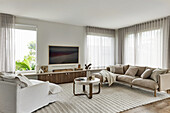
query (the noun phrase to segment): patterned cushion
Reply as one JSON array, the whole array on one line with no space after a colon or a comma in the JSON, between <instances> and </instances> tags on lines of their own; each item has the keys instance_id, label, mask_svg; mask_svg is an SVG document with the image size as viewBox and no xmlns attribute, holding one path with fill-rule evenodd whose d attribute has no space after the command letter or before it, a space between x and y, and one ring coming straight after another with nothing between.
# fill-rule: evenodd
<instances>
[{"instance_id":1,"label":"patterned cushion","mask_svg":"<svg viewBox=\"0 0 170 113\"><path fill-rule=\"evenodd\" d=\"M115 73L118 74L124 74L123 66L115 66Z\"/></svg>"},{"instance_id":2,"label":"patterned cushion","mask_svg":"<svg viewBox=\"0 0 170 113\"><path fill-rule=\"evenodd\" d=\"M115 66L110 66L110 72L118 74L124 74L123 66L119 65L113 65Z\"/></svg>"},{"instance_id":3,"label":"patterned cushion","mask_svg":"<svg viewBox=\"0 0 170 113\"><path fill-rule=\"evenodd\" d=\"M136 75L138 71L138 67L132 66L130 66L126 72L125 75L135 76Z\"/></svg>"},{"instance_id":4,"label":"patterned cushion","mask_svg":"<svg viewBox=\"0 0 170 113\"><path fill-rule=\"evenodd\" d=\"M137 78L133 80L132 83L132 84L144 87L152 89L157 89L158 87L158 85L154 80L148 79Z\"/></svg>"},{"instance_id":5,"label":"patterned cushion","mask_svg":"<svg viewBox=\"0 0 170 113\"><path fill-rule=\"evenodd\" d=\"M146 69L141 76L141 78L145 79L149 78L152 73L152 70L150 69Z\"/></svg>"}]
</instances>

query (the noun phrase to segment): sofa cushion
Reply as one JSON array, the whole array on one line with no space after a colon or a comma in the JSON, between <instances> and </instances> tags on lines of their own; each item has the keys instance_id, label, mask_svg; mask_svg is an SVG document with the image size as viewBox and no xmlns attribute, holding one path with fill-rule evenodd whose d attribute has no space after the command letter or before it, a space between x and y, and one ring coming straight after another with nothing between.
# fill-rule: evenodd
<instances>
[{"instance_id":1,"label":"sofa cushion","mask_svg":"<svg viewBox=\"0 0 170 113\"><path fill-rule=\"evenodd\" d=\"M129 65L122 65L124 70L124 74L125 74L129 67Z\"/></svg>"},{"instance_id":2,"label":"sofa cushion","mask_svg":"<svg viewBox=\"0 0 170 113\"><path fill-rule=\"evenodd\" d=\"M155 69L152 73L150 77L152 79L156 82L158 82L158 78L159 74L163 74L167 72L167 70L166 69L162 69L156 68L158 69Z\"/></svg>"},{"instance_id":3,"label":"sofa cushion","mask_svg":"<svg viewBox=\"0 0 170 113\"><path fill-rule=\"evenodd\" d=\"M157 89L158 87L158 85L154 80L148 79L137 78L133 80L132 83L134 85L142 86L143 87L153 89Z\"/></svg>"},{"instance_id":4,"label":"sofa cushion","mask_svg":"<svg viewBox=\"0 0 170 113\"><path fill-rule=\"evenodd\" d=\"M130 66L126 72L125 75L135 76L137 74L138 70L138 68L134 66Z\"/></svg>"},{"instance_id":5,"label":"sofa cushion","mask_svg":"<svg viewBox=\"0 0 170 113\"><path fill-rule=\"evenodd\" d=\"M138 71L136 75L139 76L141 76L145 70L147 68L145 67L139 66L135 66L138 67Z\"/></svg>"},{"instance_id":6,"label":"sofa cushion","mask_svg":"<svg viewBox=\"0 0 170 113\"><path fill-rule=\"evenodd\" d=\"M124 71L123 66L119 65L113 65L115 66L110 66L110 72L118 74L124 74Z\"/></svg>"},{"instance_id":7,"label":"sofa cushion","mask_svg":"<svg viewBox=\"0 0 170 113\"><path fill-rule=\"evenodd\" d=\"M147 69L151 69L152 71L156 69L157 68L147 67L146 67L145 71Z\"/></svg>"},{"instance_id":8,"label":"sofa cushion","mask_svg":"<svg viewBox=\"0 0 170 113\"><path fill-rule=\"evenodd\" d=\"M118 76L117 79L119 81L127 82L128 83L132 83L132 82L135 78L135 77L127 75L120 75L122 76Z\"/></svg>"},{"instance_id":9,"label":"sofa cushion","mask_svg":"<svg viewBox=\"0 0 170 113\"><path fill-rule=\"evenodd\" d=\"M152 73L152 70L150 69L146 69L141 76L141 78L146 79L150 77Z\"/></svg>"},{"instance_id":10,"label":"sofa cushion","mask_svg":"<svg viewBox=\"0 0 170 113\"><path fill-rule=\"evenodd\" d=\"M115 73L118 74L124 74L124 71L123 66L115 66Z\"/></svg>"}]
</instances>

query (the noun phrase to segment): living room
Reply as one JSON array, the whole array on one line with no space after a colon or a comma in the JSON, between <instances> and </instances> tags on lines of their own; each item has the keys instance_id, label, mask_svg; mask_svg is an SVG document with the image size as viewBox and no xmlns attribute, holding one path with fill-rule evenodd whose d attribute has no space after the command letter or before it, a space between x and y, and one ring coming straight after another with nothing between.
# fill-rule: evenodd
<instances>
[{"instance_id":1,"label":"living room","mask_svg":"<svg viewBox=\"0 0 170 113\"><path fill-rule=\"evenodd\" d=\"M0 9L0 93L0 113L28 113L32 112L39 113L73 113L77 112L86 113L117 113L115 112L132 113L138 112L151 113L155 112L164 113L170 113L169 101L170 77L170 1L166 0L133 0L129 1L121 0L93 0L79 1L53 0L49 1L45 0L39 1L1 0Z\"/></svg>"}]
</instances>

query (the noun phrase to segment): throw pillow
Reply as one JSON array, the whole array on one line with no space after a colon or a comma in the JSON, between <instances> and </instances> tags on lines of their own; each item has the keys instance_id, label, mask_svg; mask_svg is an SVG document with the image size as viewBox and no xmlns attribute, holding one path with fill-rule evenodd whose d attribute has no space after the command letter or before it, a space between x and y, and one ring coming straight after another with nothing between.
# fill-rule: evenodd
<instances>
[{"instance_id":1,"label":"throw pillow","mask_svg":"<svg viewBox=\"0 0 170 113\"><path fill-rule=\"evenodd\" d=\"M137 76L141 76L145 70L147 68L145 67L139 66L135 66L139 68L138 69Z\"/></svg>"},{"instance_id":2,"label":"throw pillow","mask_svg":"<svg viewBox=\"0 0 170 113\"><path fill-rule=\"evenodd\" d=\"M128 70L129 66L130 65L122 65L124 70L124 73Z\"/></svg>"},{"instance_id":3,"label":"throw pillow","mask_svg":"<svg viewBox=\"0 0 170 113\"><path fill-rule=\"evenodd\" d=\"M115 73L118 74L124 74L124 71L122 66L115 66Z\"/></svg>"},{"instance_id":4,"label":"throw pillow","mask_svg":"<svg viewBox=\"0 0 170 113\"><path fill-rule=\"evenodd\" d=\"M158 82L158 78L159 74L163 74L166 73L167 70L157 68L157 69L154 70L150 77L152 79L157 82Z\"/></svg>"},{"instance_id":5,"label":"throw pillow","mask_svg":"<svg viewBox=\"0 0 170 113\"><path fill-rule=\"evenodd\" d=\"M145 79L149 78L152 73L152 70L150 69L146 69L141 76L141 78Z\"/></svg>"},{"instance_id":6,"label":"throw pillow","mask_svg":"<svg viewBox=\"0 0 170 113\"><path fill-rule=\"evenodd\" d=\"M119 65L113 65L115 66L110 66L110 72L118 74L124 74L124 71L123 66Z\"/></svg>"},{"instance_id":7,"label":"throw pillow","mask_svg":"<svg viewBox=\"0 0 170 113\"><path fill-rule=\"evenodd\" d=\"M126 75L135 76L137 74L138 70L138 68L136 67L129 67L125 74Z\"/></svg>"}]
</instances>

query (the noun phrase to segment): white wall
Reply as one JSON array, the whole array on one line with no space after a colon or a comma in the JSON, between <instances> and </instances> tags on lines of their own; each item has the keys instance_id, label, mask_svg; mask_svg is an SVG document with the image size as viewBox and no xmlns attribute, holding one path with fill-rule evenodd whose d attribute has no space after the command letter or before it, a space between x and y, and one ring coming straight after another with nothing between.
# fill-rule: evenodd
<instances>
[{"instance_id":1,"label":"white wall","mask_svg":"<svg viewBox=\"0 0 170 113\"><path fill-rule=\"evenodd\" d=\"M37 64L40 65L48 65L48 45L57 45L74 46L79 46L80 52L80 54L79 61L82 66L84 66L84 49L85 31L85 27L71 25L58 23L44 21L40 20L26 18L18 17L16 19L16 23L19 24L33 25L37 26Z\"/></svg>"}]
</instances>

